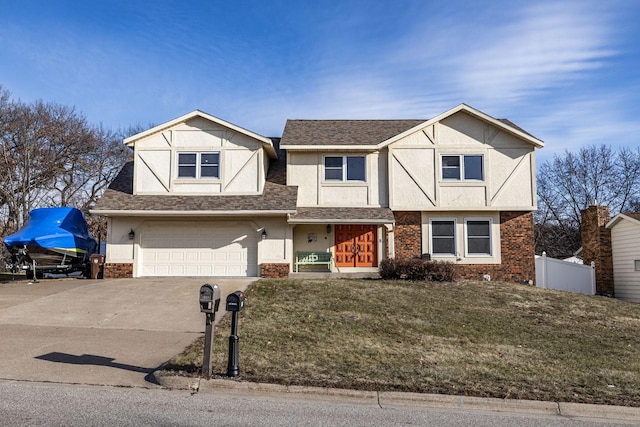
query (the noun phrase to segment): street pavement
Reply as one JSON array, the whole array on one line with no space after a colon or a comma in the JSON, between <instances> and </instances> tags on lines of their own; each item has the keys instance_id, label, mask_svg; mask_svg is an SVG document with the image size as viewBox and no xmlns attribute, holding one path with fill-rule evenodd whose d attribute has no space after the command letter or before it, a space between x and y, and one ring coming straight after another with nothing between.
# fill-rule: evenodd
<instances>
[{"instance_id":1,"label":"street pavement","mask_svg":"<svg viewBox=\"0 0 640 427\"><path fill-rule=\"evenodd\" d=\"M0 425L99 426L333 426L356 427L384 426L527 427L575 427L579 426L598 427L626 425L638 425L633 421L576 418L553 413L549 414L487 410L480 408L448 408L419 405L403 405L344 396L324 396L313 394L288 394L224 390L213 392L190 393L185 391L133 388L124 388L0 381Z\"/></svg>"},{"instance_id":2,"label":"street pavement","mask_svg":"<svg viewBox=\"0 0 640 427\"><path fill-rule=\"evenodd\" d=\"M37 282L19 281L0 284L0 334L2 341L0 348L0 379L137 387L153 387L155 383L151 373L163 363L182 351L205 331L205 315L199 312L199 287L208 280L201 278L150 278L145 279L92 280L78 279L47 279ZM216 279L207 282L217 284L221 287L222 301L218 319L224 314L224 300L228 293L245 289L252 279Z\"/></svg>"}]
</instances>

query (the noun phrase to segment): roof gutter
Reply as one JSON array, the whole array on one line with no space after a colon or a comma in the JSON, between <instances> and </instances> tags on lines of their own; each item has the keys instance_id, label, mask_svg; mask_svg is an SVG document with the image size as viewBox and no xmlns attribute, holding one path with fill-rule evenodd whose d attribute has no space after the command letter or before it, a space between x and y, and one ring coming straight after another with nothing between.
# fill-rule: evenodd
<instances>
[{"instance_id":1,"label":"roof gutter","mask_svg":"<svg viewBox=\"0 0 640 427\"><path fill-rule=\"evenodd\" d=\"M325 219L289 219L288 222L290 224L370 224L374 225L383 224L395 224L395 220L373 219L338 219L340 218L329 219L323 218Z\"/></svg>"},{"instance_id":2,"label":"roof gutter","mask_svg":"<svg viewBox=\"0 0 640 427\"><path fill-rule=\"evenodd\" d=\"M285 215L295 213L295 210L235 210L225 211L219 210L186 211L164 210L104 210L98 209L89 211L92 214L107 216L152 216L156 217L165 216L195 217L206 216L239 216L243 215L262 216Z\"/></svg>"}]
</instances>

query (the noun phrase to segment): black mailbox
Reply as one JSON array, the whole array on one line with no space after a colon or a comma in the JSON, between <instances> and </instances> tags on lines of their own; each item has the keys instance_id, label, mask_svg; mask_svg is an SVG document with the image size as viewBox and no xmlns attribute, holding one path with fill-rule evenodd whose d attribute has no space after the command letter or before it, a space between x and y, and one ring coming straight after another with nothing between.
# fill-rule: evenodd
<instances>
[{"instance_id":1,"label":"black mailbox","mask_svg":"<svg viewBox=\"0 0 640 427\"><path fill-rule=\"evenodd\" d=\"M243 291L237 291L232 293L227 296L226 303L226 310L230 312L238 312L243 309L245 297Z\"/></svg>"},{"instance_id":2,"label":"black mailbox","mask_svg":"<svg viewBox=\"0 0 640 427\"><path fill-rule=\"evenodd\" d=\"M201 312L206 313L215 313L218 311L220 302L220 290L217 285L203 284L200 289L200 297L199 299Z\"/></svg>"}]
</instances>

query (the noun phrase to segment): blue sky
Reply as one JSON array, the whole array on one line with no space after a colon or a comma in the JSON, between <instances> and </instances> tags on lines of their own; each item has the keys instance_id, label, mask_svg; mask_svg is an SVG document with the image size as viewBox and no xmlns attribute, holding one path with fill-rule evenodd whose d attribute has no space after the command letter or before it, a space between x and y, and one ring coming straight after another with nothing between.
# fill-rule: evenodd
<instances>
[{"instance_id":1,"label":"blue sky","mask_svg":"<svg viewBox=\"0 0 640 427\"><path fill-rule=\"evenodd\" d=\"M640 143L640 1L515 1L340 0L290 1L130 1L3 0L0 18L0 84L25 103L40 99L77 107L90 121L115 129L136 125L158 124L198 109L266 136L280 136L287 118L430 118L463 102L497 118L508 118L547 143L538 154L539 162L588 144L637 147Z\"/></svg>"}]
</instances>

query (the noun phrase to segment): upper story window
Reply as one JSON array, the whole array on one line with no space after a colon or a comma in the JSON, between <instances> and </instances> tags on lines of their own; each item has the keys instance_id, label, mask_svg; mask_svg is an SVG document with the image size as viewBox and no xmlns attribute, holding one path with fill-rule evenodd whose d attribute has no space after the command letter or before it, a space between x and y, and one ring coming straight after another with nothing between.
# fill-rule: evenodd
<instances>
[{"instance_id":1,"label":"upper story window","mask_svg":"<svg viewBox=\"0 0 640 427\"><path fill-rule=\"evenodd\" d=\"M366 182L365 165L365 156L326 156L324 159L324 181L337 181L341 182L354 181Z\"/></svg>"},{"instance_id":2,"label":"upper story window","mask_svg":"<svg viewBox=\"0 0 640 427\"><path fill-rule=\"evenodd\" d=\"M442 173L442 180L473 180L480 181L484 180L483 155L441 155Z\"/></svg>"},{"instance_id":3,"label":"upper story window","mask_svg":"<svg viewBox=\"0 0 640 427\"><path fill-rule=\"evenodd\" d=\"M178 153L178 178L200 178L205 179L210 178L219 179L220 163L220 152L203 152L201 153Z\"/></svg>"}]
</instances>

